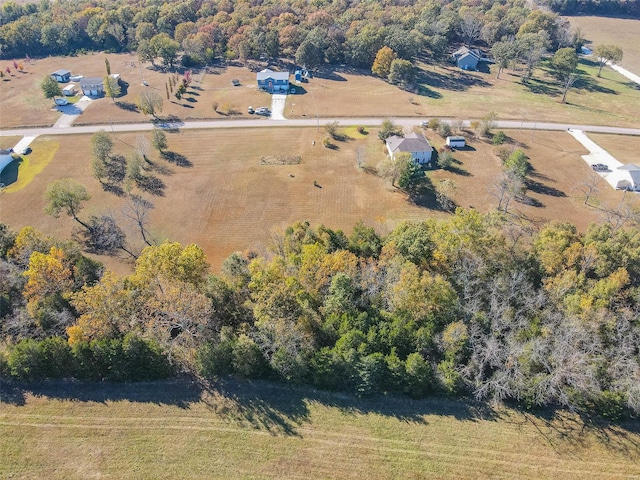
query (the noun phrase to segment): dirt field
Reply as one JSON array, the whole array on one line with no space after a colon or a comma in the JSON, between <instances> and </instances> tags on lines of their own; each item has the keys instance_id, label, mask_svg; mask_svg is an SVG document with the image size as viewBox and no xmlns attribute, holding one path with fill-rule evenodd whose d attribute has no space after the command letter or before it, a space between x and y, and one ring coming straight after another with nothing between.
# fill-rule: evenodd
<instances>
[{"instance_id":1,"label":"dirt field","mask_svg":"<svg viewBox=\"0 0 640 480\"><path fill-rule=\"evenodd\" d=\"M629 88L625 78L612 71L601 79L595 79L594 66L582 65L583 70L590 75L588 84L570 91L567 104L559 104L560 92L554 81L539 69L527 87L520 83L520 75L506 70L497 80L495 73L463 72L458 69L420 65L418 93L409 93L372 76L368 72L348 71L325 72L296 87L297 93L288 97L284 116L294 118L337 117L363 116L478 118L493 110L503 119L521 119L636 127L640 122L640 113L635 105L640 104L640 90ZM241 67L211 69L206 73L194 71L192 86L180 101L166 99L166 86L172 74L152 69L147 65L140 66L136 56L127 54L114 55L108 54L112 72L120 73L124 82L128 84L116 102L108 98L96 99L75 123L80 124L103 124L111 122L142 122L150 119L138 112L135 105L140 91L147 89L155 90L164 100L162 116L190 119L256 118L247 113L247 106L270 106L271 96L256 90L255 71L266 65L252 65L252 69ZM0 126L4 128L53 124L59 114L51 109L51 102L43 99L39 84L43 77L59 68L66 68L77 74L88 76L104 76L104 53L71 57L54 57L38 60L25 68L26 73L17 73L0 83L0 100L3 110L13 112L0 118ZM233 86L232 79L238 79L240 86Z\"/></svg>"},{"instance_id":2,"label":"dirt field","mask_svg":"<svg viewBox=\"0 0 640 480\"><path fill-rule=\"evenodd\" d=\"M620 46L623 50L624 56L620 64L623 67L640 76L640 44L639 40L640 30L640 19L616 18L593 16L571 16L573 17L565 17L571 22L572 26L580 28L583 36L590 43L592 47L601 44L612 44Z\"/></svg>"},{"instance_id":3,"label":"dirt field","mask_svg":"<svg viewBox=\"0 0 640 480\"><path fill-rule=\"evenodd\" d=\"M385 234L402 220L418 220L429 217L445 217L445 213L411 203L385 180L356 166L355 151L358 145L366 146L366 167L375 169L386 154L374 131L364 137L349 128L350 141L340 142L338 151L326 149L319 144L323 134L314 128L276 128L268 132L245 129L186 131L169 135L169 150L185 156L188 167L178 166L152 156L157 165L167 169L164 173L153 173L162 183L161 196L145 194L155 205L150 218L150 229L158 240L166 238L185 244L195 242L203 247L214 270L218 270L224 258L234 251L252 249L264 254L272 232L302 219L348 232L360 219ZM67 218L54 219L43 214L45 187L56 178L71 176L88 188L92 197L80 216L111 212L122 221L122 199L104 191L91 174L88 136L39 137L33 144L34 152L57 148L55 156L31 182L18 191L13 191L10 184L2 194L0 220L15 229L30 225L57 236L68 237L74 222ZM512 211L535 221L558 219L572 221L583 231L589 223L600 219L597 211L584 206L576 186L592 172L578 154L587 153L572 137L562 132L514 132L507 133L523 145L534 168L535 191L529 193L537 206L512 205ZM498 202L488 191L500 173L500 162L494 153L496 147L471 140L472 149L455 153L459 163L455 172L435 171L430 174L434 184L444 178L452 178L457 186L455 201L462 207L473 207L483 212L493 210ZM261 156L301 155L302 163L293 165L260 165ZM141 134L117 134L117 151L129 155ZM616 205L622 194L606 187L599 194L602 202ZM129 268L110 259L101 259L121 273ZM443 140L431 132L426 132L436 149L444 144ZM135 243L136 233L130 228L130 237Z\"/></svg>"}]
</instances>

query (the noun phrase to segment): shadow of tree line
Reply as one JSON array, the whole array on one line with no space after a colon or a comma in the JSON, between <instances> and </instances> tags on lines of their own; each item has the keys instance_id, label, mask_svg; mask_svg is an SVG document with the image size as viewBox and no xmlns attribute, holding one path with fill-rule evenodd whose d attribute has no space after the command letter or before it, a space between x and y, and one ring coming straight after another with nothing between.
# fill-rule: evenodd
<instances>
[{"instance_id":1,"label":"shadow of tree line","mask_svg":"<svg viewBox=\"0 0 640 480\"><path fill-rule=\"evenodd\" d=\"M518 425L533 424L543 441L552 445L558 440L578 441L580 436L586 433L594 434L608 450L630 454L633 458L640 458L640 445L636 436L640 431L638 422L624 421L616 424L584 414L577 415L552 407L528 410L514 404L507 404L509 410L469 399L456 400L433 396L420 400L391 395L380 395L362 398L349 394L332 392L262 380L248 381L225 377L210 382L184 377L170 381L127 383L99 382L79 382L67 380L54 380L30 383L4 382L0 385L2 393L1 402L17 406L25 405L29 396L33 396L64 401L106 403L125 401L188 409L199 403L204 403L216 416L239 425L281 436L302 436L298 429L311 421L310 405L315 404L337 409L345 416L374 414L408 423L428 425L427 416L446 417L465 422L498 421Z\"/></svg>"}]
</instances>

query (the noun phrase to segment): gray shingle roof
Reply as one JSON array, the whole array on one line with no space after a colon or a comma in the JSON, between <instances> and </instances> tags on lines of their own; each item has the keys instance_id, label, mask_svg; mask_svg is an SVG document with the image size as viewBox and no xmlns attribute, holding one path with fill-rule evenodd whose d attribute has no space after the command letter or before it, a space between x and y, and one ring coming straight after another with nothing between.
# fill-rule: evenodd
<instances>
[{"instance_id":1,"label":"gray shingle roof","mask_svg":"<svg viewBox=\"0 0 640 480\"><path fill-rule=\"evenodd\" d=\"M415 152L428 151L432 149L432 147L424 136L414 133L409 133L404 137L392 136L387 139L387 144L392 153L401 152Z\"/></svg>"},{"instance_id":2,"label":"gray shingle roof","mask_svg":"<svg viewBox=\"0 0 640 480\"><path fill-rule=\"evenodd\" d=\"M68 70L64 69L60 69L50 74L52 75L56 75L61 76L70 75L71 72Z\"/></svg>"},{"instance_id":3,"label":"gray shingle roof","mask_svg":"<svg viewBox=\"0 0 640 480\"><path fill-rule=\"evenodd\" d=\"M90 87L103 85L103 79L98 77L87 77L80 80L80 85L83 89L86 87L90 88Z\"/></svg>"},{"instance_id":4,"label":"gray shingle roof","mask_svg":"<svg viewBox=\"0 0 640 480\"><path fill-rule=\"evenodd\" d=\"M269 69L264 69L256 74L257 81L262 81L271 78L274 80L288 80L289 76L289 72L275 72Z\"/></svg>"}]
</instances>

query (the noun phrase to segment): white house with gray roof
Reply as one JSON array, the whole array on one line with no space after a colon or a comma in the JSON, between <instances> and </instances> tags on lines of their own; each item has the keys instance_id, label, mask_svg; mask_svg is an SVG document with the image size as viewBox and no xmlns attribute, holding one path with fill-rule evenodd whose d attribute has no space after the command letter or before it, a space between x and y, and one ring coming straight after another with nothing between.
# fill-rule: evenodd
<instances>
[{"instance_id":1,"label":"white house with gray roof","mask_svg":"<svg viewBox=\"0 0 640 480\"><path fill-rule=\"evenodd\" d=\"M276 72L269 69L264 69L256 74L258 89L266 91L270 93L287 93L289 89L289 72Z\"/></svg>"},{"instance_id":2,"label":"white house with gray roof","mask_svg":"<svg viewBox=\"0 0 640 480\"><path fill-rule=\"evenodd\" d=\"M396 153L405 152L410 153L413 159L417 164L424 165L430 165L433 149L426 138L422 135L417 133L408 133L405 137L395 136L396 135L389 137L386 141L386 146L390 157L395 158Z\"/></svg>"}]
</instances>

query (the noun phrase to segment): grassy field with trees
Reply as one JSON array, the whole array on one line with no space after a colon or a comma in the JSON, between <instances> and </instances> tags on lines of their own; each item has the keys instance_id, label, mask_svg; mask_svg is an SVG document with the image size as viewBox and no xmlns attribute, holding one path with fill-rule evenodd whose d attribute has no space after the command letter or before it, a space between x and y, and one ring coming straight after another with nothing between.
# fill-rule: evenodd
<instances>
[{"instance_id":1,"label":"grassy field with trees","mask_svg":"<svg viewBox=\"0 0 640 480\"><path fill-rule=\"evenodd\" d=\"M580 157L584 148L565 132L495 131L496 118L638 126L640 90L596 60L578 55L584 36L555 12L508 0L504 3L364 2L343 4L187 0L164 4L116 1L99 4L4 2L0 11L0 101L4 112L1 128L52 124L60 114L51 106L60 86L47 76L59 67L102 78L114 71L124 80L107 84L108 97L93 101L77 123L150 122L163 125L147 133L41 136L3 175L0 254L0 476L62 478L101 476L164 478L424 478L540 477L544 478L608 478L639 475L640 357L640 214L636 196L613 190ZM384 139L403 132L387 117L380 129L337 122L311 128L181 130L165 123L187 119L248 117L246 106L268 104L269 97L254 87L255 71L268 65L286 70L296 64L310 68L313 77L287 98L287 117L347 116L412 116L434 146L434 166L422 171L406 155L388 158ZM498 63L465 73L448 62L451 52L462 45L490 51ZM632 146L601 138L624 161L634 161ZM627 47L608 40L594 47L619 60ZM443 144L450 134L465 134L467 148L454 151ZM568 2L549 0L548 7L566 13ZM464 130L459 120L476 119ZM432 117L422 128L418 117Z\"/></svg>"},{"instance_id":2,"label":"grassy field with trees","mask_svg":"<svg viewBox=\"0 0 640 480\"><path fill-rule=\"evenodd\" d=\"M146 218L150 235L158 241L170 239L186 244L194 242L203 248L214 269L218 270L226 257L235 251L249 249L264 252L270 240L272 230L282 229L300 219L348 231L360 220L386 234L403 220L420 220L427 217L441 218L447 215L433 196L434 189L443 180L451 180L457 188L449 195L455 205L489 213L499 205L493 188L502 172L499 151L521 148L525 151L532 168L527 202L512 202L510 213L539 225L554 219L569 221L585 232L590 223L603 221L607 209L616 209L623 194L602 183L590 205L585 205L582 184L589 183L594 173L578 155L586 153L581 145L564 132L531 132L511 130L506 144L495 146L486 140L467 138L472 149L455 151L451 168L428 171L432 192L413 201L382 176L386 151L375 129L363 136L356 128L339 126L338 132L349 139L334 142L338 148L328 149L321 146L325 128L278 128L266 137L260 129L186 130L166 135L168 146L162 155L153 146L151 133L107 134L113 141L113 154L122 167L144 148L149 162L144 161L142 172L148 181L133 189L153 205ZM91 135L38 137L32 145L34 151L23 159L15 184L6 179L0 220L15 229L31 226L61 238L70 238L75 222L64 215L57 219L44 214L46 187L54 181L69 176L86 187L92 198L86 203L83 218L107 214L117 219L136 249L144 246L136 225L128 216L130 201L104 179L101 184L94 175ZM102 256L101 260L122 274L130 271L130 264ZM425 133L436 150L444 147L444 139L435 132L426 129ZM631 152L633 144L631 140L618 146ZM292 155L301 160L293 164L286 158ZM21 205L31 205L26 212ZM322 188L314 187L315 180Z\"/></svg>"}]
</instances>

